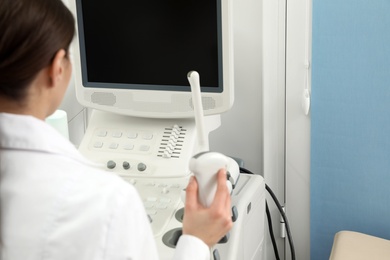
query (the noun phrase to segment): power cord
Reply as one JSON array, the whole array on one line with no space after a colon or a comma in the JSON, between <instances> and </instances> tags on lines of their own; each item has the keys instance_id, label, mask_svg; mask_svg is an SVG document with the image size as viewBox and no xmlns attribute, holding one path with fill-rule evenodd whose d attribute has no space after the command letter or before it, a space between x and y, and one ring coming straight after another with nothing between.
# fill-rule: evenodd
<instances>
[{"instance_id":1,"label":"power cord","mask_svg":"<svg viewBox=\"0 0 390 260\"><path fill-rule=\"evenodd\" d=\"M295 250L292 237L288 220L286 215L280 203L274 193L271 189L266 183L265 187L268 192L271 196L275 203L285 223L285 224L287 235L289 242L292 260L295 260ZM267 202L266 205L266 210L268 221L269 230L275 254L276 259L278 260L280 259L273 231L272 226L271 216L269 210ZM254 174L254 173L242 167L240 167L240 173Z\"/></svg>"}]
</instances>

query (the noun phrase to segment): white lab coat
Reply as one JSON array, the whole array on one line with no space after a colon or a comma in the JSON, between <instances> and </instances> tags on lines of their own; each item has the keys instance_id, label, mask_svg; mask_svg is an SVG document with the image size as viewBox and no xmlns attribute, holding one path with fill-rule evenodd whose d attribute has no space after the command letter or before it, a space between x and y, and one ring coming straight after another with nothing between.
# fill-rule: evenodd
<instances>
[{"instance_id":1,"label":"white lab coat","mask_svg":"<svg viewBox=\"0 0 390 260\"><path fill-rule=\"evenodd\" d=\"M0 202L1 209L0 244L1 248L0 260L34 260L38 259L63 260L139 260L158 259L157 250L149 222L140 198L135 188L115 175L98 169L86 159L65 139L50 126L35 117L0 113ZM190 236L182 236L176 248L175 259L210 259L208 246L197 238Z\"/></svg>"}]
</instances>

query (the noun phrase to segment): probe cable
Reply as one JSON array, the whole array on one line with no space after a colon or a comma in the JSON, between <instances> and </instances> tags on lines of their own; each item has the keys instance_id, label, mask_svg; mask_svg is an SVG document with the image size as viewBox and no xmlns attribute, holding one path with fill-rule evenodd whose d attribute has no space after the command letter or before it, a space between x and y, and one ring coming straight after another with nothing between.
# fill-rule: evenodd
<instances>
[{"instance_id":1,"label":"probe cable","mask_svg":"<svg viewBox=\"0 0 390 260\"><path fill-rule=\"evenodd\" d=\"M280 259L279 255L275 238L273 230L271 214L270 213L267 201L266 202L266 210L267 220L268 222L269 232L271 239L274 251L276 260L280 260Z\"/></svg>"},{"instance_id":2,"label":"probe cable","mask_svg":"<svg viewBox=\"0 0 390 260\"><path fill-rule=\"evenodd\" d=\"M289 242L291 253L292 260L295 260L295 250L291 233L289 223L287 219L287 217L282 207L274 193L271 189L266 183L265 187L268 192L271 196L275 203L285 223L285 226ZM240 167L240 172L254 175L254 173L242 167ZM276 242L272 241L274 248L275 254L277 259L279 259L279 256L277 252ZM270 214L267 213L267 218L270 218ZM272 230L272 228L270 228L270 233ZM271 240L273 236L274 235L271 235ZM265 207L268 207L267 203Z\"/></svg>"}]
</instances>

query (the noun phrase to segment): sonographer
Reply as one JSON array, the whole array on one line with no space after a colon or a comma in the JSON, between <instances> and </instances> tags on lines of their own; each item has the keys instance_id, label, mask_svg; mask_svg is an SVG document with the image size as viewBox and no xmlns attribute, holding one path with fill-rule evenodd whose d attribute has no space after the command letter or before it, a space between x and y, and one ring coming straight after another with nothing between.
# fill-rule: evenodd
<instances>
[{"instance_id":1,"label":"sonographer","mask_svg":"<svg viewBox=\"0 0 390 260\"><path fill-rule=\"evenodd\" d=\"M69 46L75 34L75 25L73 16L60 0L0 0L0 194L1 198L0 229L0 259L5 260L47 259L54 260L96 260L101 259L116 260L159 259L150 224L141 200L134 187L117 176L99 169L91 162L84 158L72 144L43 121L55 111L61 102L71 77L72 65L69 58ZM186 190L185 213L183 223L183 234L177 243L174 259L210 259L210 248L232 228L230 205L230 196L226 186L226 174L222 169L218 174L218 191L211 208L202 207L197 198L198 185L195 179L191 179Z\"/></svg>"}]
</instances>

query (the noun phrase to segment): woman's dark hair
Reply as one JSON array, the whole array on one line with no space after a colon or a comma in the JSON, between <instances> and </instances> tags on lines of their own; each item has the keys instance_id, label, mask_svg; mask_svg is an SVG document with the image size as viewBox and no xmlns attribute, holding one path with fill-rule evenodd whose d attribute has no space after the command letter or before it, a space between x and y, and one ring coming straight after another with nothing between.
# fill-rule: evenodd
<instances>
[{"instance_id":1,"label":"woman's dark hair","mask_svg":"<svg viewBox=\"0 0 390 260\"><path fill-rule=\"evenodd\" d=\"M24 99L29 85L35 78L39 71L48 66L52 61L56 53L61 49L68 50L75 33L75 24L73 16L61 0L0 0L0 95L19 101Z\"/></svg>"}]
</instances>

